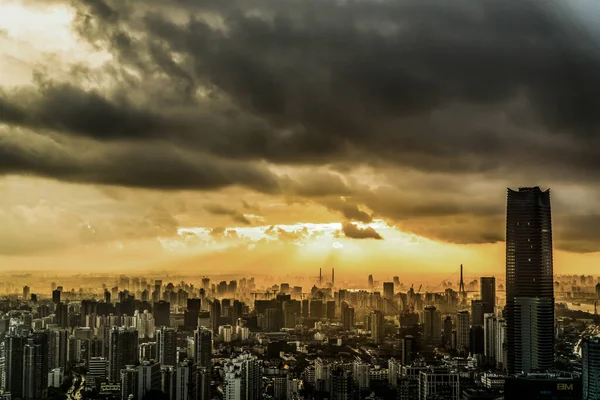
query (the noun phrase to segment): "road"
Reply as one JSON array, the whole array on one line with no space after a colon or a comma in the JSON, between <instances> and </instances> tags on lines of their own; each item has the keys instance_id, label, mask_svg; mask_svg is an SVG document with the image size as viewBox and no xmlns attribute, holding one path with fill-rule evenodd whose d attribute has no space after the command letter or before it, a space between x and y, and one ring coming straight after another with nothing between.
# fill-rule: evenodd
<instances>
[{"instance_id":1,"label":"road","mask_svg":"<svg viewBox=\"0 0 600 400\"><path fill-rule=\"evenodd\" d=\"M84 387L85 380L85 376L77 374L74 374L73 384L72 385L67 392L67 400L82 400L82 394Z\"/></svg>"}]
</instances>

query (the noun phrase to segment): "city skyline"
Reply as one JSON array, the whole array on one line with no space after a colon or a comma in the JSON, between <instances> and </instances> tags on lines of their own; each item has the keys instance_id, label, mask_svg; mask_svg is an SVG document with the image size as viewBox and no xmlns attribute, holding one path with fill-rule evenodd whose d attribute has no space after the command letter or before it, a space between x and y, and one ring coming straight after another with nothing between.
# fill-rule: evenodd
<instances>
[{"instance_id":1,"label":"city skyline","mask_svg":"<svg viewBox=\"0 0 600 400\"><path fill-rule=\"evenodd\" d=\"M317 4L296 1L154 2L131 8L118 1L5 0L0 25L0 271L59 271L77 273L83 270L187 273L201 268L239 275L248 269L268 275L270 270L284 268L294 274L335 266L343 277L361 277L375 266L385 276L420 274L435 277L463 263L474 276L504 273L504 188L536 185L553 190L555 273L595 273L600 248L596 140L590 133L599 127L596 115L597 62L586 51L598 37L593 16L600 13L600 4L578 0L554 5L527 1L514 4L435 1L426 5L415 0L351 3L328 1ZM500 27L514 20L521 22L510 31ZM423 20L421 29L409 22ZM442 26L457 34L446 35Z\"/></svg>"},{"instance_id":2,"label":"city skyline","mask_svg":"<svg viewBox=\"0 0 600 400\"><path fill-rule=\"evenodd\" d=\"M547 400L600 400L600 134L600 0L0 0L0 400Z\"/></svg>"}]
</instances>

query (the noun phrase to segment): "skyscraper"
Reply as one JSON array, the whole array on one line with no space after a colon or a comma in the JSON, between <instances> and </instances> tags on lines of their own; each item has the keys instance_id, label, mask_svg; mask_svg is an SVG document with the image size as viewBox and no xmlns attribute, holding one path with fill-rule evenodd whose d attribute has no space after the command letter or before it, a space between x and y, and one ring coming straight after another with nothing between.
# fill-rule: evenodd
<instances>
[{"instance_id":1,"label":"skyscraper","mask_svg":"<svg viewBox=\"0 0 600 400\"><path fill-rule=\"evenodd\" d=\"M355 311L353 307L349 305L345 300L341 304L341 323L344 330L349 330L353 328L355 324Z\"/></svg>"},{"instance_id":2,"label":"skyscraper","mask_svg":"<svg viewBox=\"0 0 600 400\"><path fill-rule=\"evenodd\" d=\"M521 188L517 191L508 189L507 200L506 245L506 306L507 338L507 368L509 373L547 370L553 368L554 328L553 265L550 190L541 191L539 187Z\"/></svg>"},{"instance_id":3,"label":"skyscraper","mask_svg":"<svg viewBox=\"0 0 600 400\"><path fill-rule=\"evenodd\" d=\"M169 328L162 326L157 332L158 359L161 365L176 366L177 364L177 330L174 328Z\"/></svg>"},{"instance_id":4,"label":"skyscraper","mask_svg":"<svg viewBox=\"0 0 600 400\"><path fill-rule=\"evenodd\" d=\"M211 322L211 328L213 332L213 333L217 334L220 323L221 313L221 305L219 300L215 298L211 304L210 314Z\"/></svg>"},{"instance_id":5,"label":"skyscraper","mask_svg":"<svg viewBox=\"0 0 600 400\"><path fill-rule=\"evenodd\" d=\"M384 315L380 310L376 310L372 312L371 325L371 338L375 340L377 343L381 343L385 337L385 322Z\"/></svg>"},{"instance_id":6,"label":"skyscraper","mask_svg":"<svg viewBox=\"0 0 600 400\"><path fill-rule=\"evenodd\" d=\"M461 352L467 353L470 349L470 315L468 311L464 310L457 313L457 349Z\"/></svg>"},{"instance_id":7,"label":"skyscraper","mask_svg":"<svg viewBox=\"0 0 600 400\"><path fill-rule=\"evenodd\" d=\"M478 325L483 326L484 318L484 305L483 301L479 300L472 300L471 303L471 325Z\"/></svg>"},{"instance_id":8,"label":"skyscraper","mask_svg":"<svg viewBox=\"0 0 600 400\"><path fill-rule=\"evenodd\" d=\"M35 343L33 338L29 338L27 343L24 347L23 372L23 399L35 399L42 398L42 390L45 390L47 386L42 388L41 376L42 364L42 352L41 345Z\"/></svg>"},{"instance_id":9,"label":"skyscraper","mask_svg":"<svg viewBox=\"0 0 600 400\"><path fill-rule=\"evenodd\" d=\"M493 365L496 361L496 354L497 328L497 319L495 314L491 313L485 313L484 316L484 354L486 358L486 362Z\"/></svg>"},{"instance_id":10,"label":"skyscraper","mask_svg":"<svg viewBox=\"0 0 600 400\"><path fill-rule=\"evenodd\" d=\"M480 297L483 304L484 313L495 313L496 293L496 288L495 277L480 277Z\"/></svg>"},{"instance_id":11,"label":"skyscraper","mask_svg":"<svg viewBox=\"0 0 600 400\"><path fill-rule=\"evenodd\" d=\"M261 376L259 363L257 358L248 354L243 354L235 358L229 360L224 366L225 376L225 399L256 400L260 399L261 383Z\"/></svg>"},{"instance_id":12,"label":"skyscraper","mask_svg":"<svg viewBox=\"0 0 600 400\"><path fill-rule=\"evenodd\" d=\"M340 368L333 371L331 375L331 400L350 400L355 398L353 378L351 373Z\"/></svg>"},{"instance_id":13,"label":"skyscraper","mask_svg":"<svg viewBox=\"0 0 600 400\"><path fill-rule=\"evenodd\" d=\"M195 332L195 362L199 368L211 368L212 346L212 332L209 328L201 327Z\"/></svg>"},{"instance_id":14,"label":"skyscraper","mask_svg":"<svg viewBox=\"0 0 600 400\"><path fill-rule=\"evenodd\" d=\"M394 298L394 283L392 282L384 282L383 285L383 290L384 298L391 300Z\"/></svg>"},{"instance_id":15,"label":"skyscraper","mask_svg":"<svg viewBox=\"0 0 600 400\"><path fill-rule=\"evenodd\" d=\"M154 303L153 310L153 315L155 322L156 327L166 326L170 326L170 303L162 300Z\"/></svg>"},{"instance_id":16,"label":"skyscraper","mask_svg":"<svg viewBox=\"0 0 600 400\"><path fill-rule=\"evenodd\" d=\"M24 337L10 333L5 339L6 365L5 392L10 392L12 398L21 398L23 394L24 349L26 341Z\"/></svg>"},{"instance_id":17,"label":"skyscraper","mask_svg":"<svg viewBox=\"0 0 600 400\"><path fill-rule=\"evenodd\" d=\"M138 332L135 328L113 327L110 333L110 339L109 374L109 378L111 382L115 383L120 381L120 371L128 365L133 365L137 363L139 359L138 352L138 342L139 344Z\"/></svg>"},{"instance_id":18,"label":"skyscraper","mask_svg":"<svg viewBox=\"0 0 600 400\"><path fill-rule=\"evenodd\" d=\"M600 337L596 336L588 336L583 338L582 343L582 365L583 373L582 377L583 389L583 400L591 400L600 399Z\"/></svg>"},{"instance_id":19,"label":"skyscraper","mask_svg":"<svg viewBox=\"0 0 600 400\"><path fill-rule=\"evenodd\" d=\"M437 310L435 306L426 306L423 313L424 325L423 339L425 343L432 344L441 344L442 339L441 330L441 313Z\"/></svg>"}]
</instances>

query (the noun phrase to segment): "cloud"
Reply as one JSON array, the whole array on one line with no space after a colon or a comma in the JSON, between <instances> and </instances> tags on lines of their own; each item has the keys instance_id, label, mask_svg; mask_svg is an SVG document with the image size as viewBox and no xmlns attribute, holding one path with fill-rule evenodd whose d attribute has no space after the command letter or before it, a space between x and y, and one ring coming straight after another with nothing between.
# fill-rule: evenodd
<instances>
[{"instance_id":1,"label":"cloud","mask_svg":"<svg viewBox=\"0 0 600 400\"><path fill-rule=\"evenodd\" d=\"M218 215L223 215L230 216L235 222L247 225L251 225L251 221L247 218L246 218L244 214L236 210L231 209L215 204L205 206L207 211L213 214Z\"/></svg>"},{"instance_id":2,"label":"cloud","mask_svg":"<svg viewBox=\"0 0 600 400\"><path fill-rule=\"evenodd\" d=\"M487 243L503 240L504 188L539 182L560 190L568 182L594 192L600 177L599 137L600 119L598 29L588 16L600 6L592 2L551 3L525 0L517 4L488 1L401 0L340 2L328 0L317 3L293 0L157 1L136 5L121 1L91 0L75 3L74 32L95 48L112 56L103 66L72 65L67 78L52 78L39 71L31 85L0 89L0 174L35 175L72 182L167 190L217 190L233 186L288 199L290 203L319 204L349 220L367 223L374 218L385 218L407 231L454 243ZM566 208L557 207L558 220L571 226L555 230L557 247L582 251L598 249L593 243L600 234ZM228 205L221 213L244 225L250 223L243 213ZM360 175L365 168L373 173L366 180ZM244 212L254 208L243 203Z\"/></svg>"},{"instance_id":3,"label":"cloud","mask_svg":"<svg viewBox=\"0 0 600 400\"><path fill-rule=\"evenodd\" d=\"M358 239L373 239L382 240L383 238L374 228L370 227L361 228L354 224L350 222L345 222L342 227L342 231L345 236L349 238Z\"/></svg>"},{"instance_id":4,"label":"cloud","mask_svg":"<svg viewBox=\"0 0 600 400\"><path fill-rule=\"evenodd\" d=\"M323 205L324 205L331 210L339 212L347 219L353 220L365 223L368 223L372 221L372 217L367 213L359 209L357 204L347 200L337 198L339 199L330 199L322 201Z\"/></svg>"}]
</instances>

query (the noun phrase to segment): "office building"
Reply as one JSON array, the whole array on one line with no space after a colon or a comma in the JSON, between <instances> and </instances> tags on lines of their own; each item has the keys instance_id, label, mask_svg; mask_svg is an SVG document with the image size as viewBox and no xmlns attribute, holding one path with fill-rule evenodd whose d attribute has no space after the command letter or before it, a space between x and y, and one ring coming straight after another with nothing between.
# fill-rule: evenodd
<instances>
[{"instance_id":1,"label":"office building","mask_svg":"<svg viewBox=\"0 0 600 400\"><path fill-rule=\"evenodd\" d=\"M431 368L420 370L419 379L419 400L441 399L448 400L460 400L460 387L459 374L452 372L442 368L437 369Z\"/></svg>"},{"instance_id":2,"label":"office building","mask_svg":"<svg viewBox=\"0 0 600 400\"><path fill-rule=\"evenodd\" d=\"M196 400L209 400L211 391L211 375L210 368L202 367L198 367L196 371Z\"/></svg>"},{"instance_id":3,"label":"office building","mask_svg":"<svg viewBox=\"0 0 600 400\"><path fill-rule=\"evenodd\" d=\"M23 361L23 399L40 399L43 397L43 393L47 388L47 384L44 386L42 382L42 369L43 365L42 356L42 346L34 342L33 338L29 338L23 352L24 356ZM48 377L46 373L46 383Z\"/></svg>"},{"instance_id":4,"label":"office building","mask_svg":"<svg viewBox=\"0 0 600 400\"><path fill-rule=\"evenodd\" d=\"M505 316L507 324L507 368L509 373L552 370L554 363L554 299L552 237L550 191L541 191L539 187L521 188L517 191L508 189L507 200L506 245L506 301Z\"/></svg>"},{"instance_id":5,"label":"office building","mask_svg":"<svg viewBox=\"0 0 600 400\"><path fill-rule=\"evenodd\" d=\"M345 301L341 303L341 322L343 330L350 330L354 328L355 322L355 312L354 308Z\"/></svg>"},{"instance_id":6,"label":"office building","mask_svg":"<svg viewBox=\"0 0 600 400\"><path fill-rule=\"evenodd\" d=\"M441 344L442 339L441 322L441 313L437 310L435 306L426 306L423 313L424 326L423 337L423 341L428 344Z\"/></svg>"},{"instance_id":7,"label":"office building","mask_svg":"<svg viewBox=\"0 0 600 400\"><path fill-rule=\"evenodd\" d=\"M86 375L86 386L90 388L95 387L99 387L99 385L107 380L108 368L108 359L101 357L93 357L89 359L88 372Z\"/></svg>"},{"instance_id":8,"label":"office building","mask_svg":"<svg viewBox=\"0 0 600 400\"><path fill-rule=\"evenodd\" d=\"M600 336L587 336L582 339L582 382L583 400L600 400Z\"/></svg>"},{"instance_id":9,"label":"office building","mask_svg":"<svg viewBox=\"0 0 600 400\"><path fill-rule=\"evenodd\" d=\"M472 300L471 303L471 325L475 326L476 325L483 326L484 318L484 306L483 301L479 300Z\"/></svg>"},{"instance_id":10,"label":"office building","mask_svg":"<svg viewBox=\"0 0 600 400\"><path fill-rule=\"evenodd\" d=\"M24 337L11 333L5 339L5 362L6 366L5 377L5 393L7 392L11 394L11 398L23 398L23 389L24 355L24 351L26 340Z\"/></svg>"},{"instance_id":11,"label":"office building","mask_svg":"<svg viewBox=\"0 0 600 400\"><path fill-rule=\"evenodd\" d=\"M392 282L384 282L383 285L383 292L384 298L389 300L393 300L394 296L394 283Z\"/></svg>"},{"instance_id":12,"label":"office building","mask_svg":"<svg viewBox=\"0 0 600 400\"><path fill-rule=\"evenodd\" d=\"M485 313L484 316L484 354L486 362L490 365L495 365L496 361L496 354L497 328L497 319L495 314L491 313Z\"/></svg>"},{"instance_id":13,"label":"office building","mask_svg":"<svg viewBox=\"0 0 600 400\"><path fill-rule=\"evenodd\" d=\"M221 311L221 305L219 300L218 299L214 299L211 304L210 315L211 328L214 334L218 334L218 329L220 325Z\"/></svg>"},{"instance_id":14,"label":"office building","mask_svg":"<svg viewBox=\"0 0 600 400\"><path fill-rule=\"evenodd\" d=\"M158 327L164 326L169 327L170 325L170 303L165 301L161 301L155 302L153 308L153 314L155 325Z\"/></svg>"},{"instance_id":15,"label":"office building","mask_svg":"<svg viewBox=\"0 0 600 400\"><path fill-rule=\"evenodd\" d=\"M61 291L60 289L56 289L52 291L52 300L55 305L59 304L61 301Z\"/></svg>"},{"instance_id":16,"label":"office building","mask_svg":"<svg viewBox=\"0 0 600 400\"><path fill-rule=\"evenodd\" d=\"M457 327L456 331L457 335L457 350L462 353L468 353L470 349L470 316L468 311L464 310L457 313Z\"/></svg>"},{"instance_id":17,"label":"office building","mask_svg":"<svg viewBox=\"0 0 600 400\"><path fill-rule=\"evenodd\" d=\"M383 342L385 335L385 320L383 312L379 311L380 310L375 310L371 315L371 338L379 343Z\"/></svg>"},{"instance_id":18,"label":"office building","mask_svg":"<svg viewBox=\"0 0 600 400\"><path fill-rule=\"evenodd\" d=\"M410 335L406 335L401 341L401 361L403 365L410 365L413 361L416 350L416 346L414 337Z\"/></svg>"},{"instance_id":19,"label":"office building","mask_svg":"<svg viewBox=\"0 0 600 400\"><path fill-rule=\"evenodd\" d=\"M507 377L505 381L504 394L504 399L525 399L548 400L575 400L582 399L582 382L580 377L569 373L527 373Z\"/></svg>"},{"instance_id":20,"label":"office building","mask_svg":"<svg viewBox=\"0 0 600 400\"><path fill-rule=\"evenodd\" d=\"M496 286L495 277L480 277L480 298L483 303L483 313L495 313L496 295Z\"/></svg>"}]
</instances>

